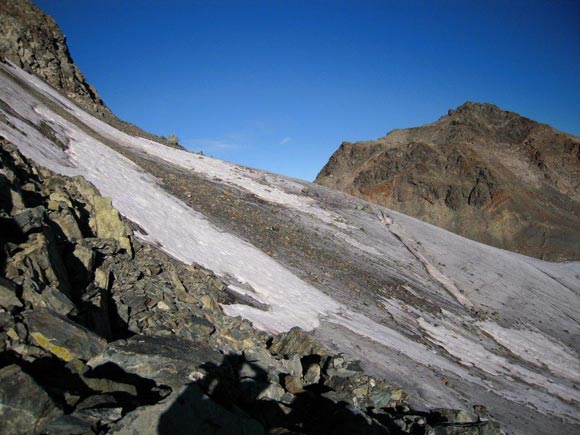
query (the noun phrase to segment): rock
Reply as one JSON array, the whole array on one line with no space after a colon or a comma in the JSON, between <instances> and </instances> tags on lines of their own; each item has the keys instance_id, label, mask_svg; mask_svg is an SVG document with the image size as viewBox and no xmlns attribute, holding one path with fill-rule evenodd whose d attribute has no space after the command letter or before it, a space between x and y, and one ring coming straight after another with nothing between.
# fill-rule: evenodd
<instances>
[{"instance_id":1,"label":"rock","mask_svg":"<svg viewBox=\"0 0 580 435\"><path fill-rule=\"evenodd\" d=\"M500 429L498 424L490 422L482 422L478 423L456 424L437 425L427 429L426 433L430 435L500 435L503 433Z\"/></svg>"},{"instance_id":2,"label":"rock","mask_svg":"<svg viewBox=\"0 0 580 435\"><path fill-rule=\"evenodd\" d=\"M83 235L75 216L69 207L61 207L61 212L53 212L49 213L50 220L57 226L67 240L72 241L76 241L82 239ZM54 204L49 201L49 209L51 205L54 209Z\"/></svg>"},{"instance_id":3,"label":"rock","mask_svg":"<svg viewBox=\"0 0 580 435\"><path fill-rule=\"evenodd\" d=\"M22 298L32 309L41 308L49 308L62 316L68 315L75 307L74 303L64 294L59 290L53 287L47 287L39 292L38 286L33 281L28 278L26 278L23 283L22 288Z\"/></svg>"},{"instance_id":4,"label":"rock","mask_svg":"<svg viewBox=\"0 0 580 435\"><path fill-rule=\"evenodd\" d=\"M153 434L163 435L168 434L186 434L184 433L227 435L231 434L260 435L265 433L263 427L257 422L242 414L229 411L214 402L204 395L200 388L194 384L180 388L164 400L156 405L139 408L129 414L112 427L110 434L118 435Z\"/></svg>"},{"instance_id":5,"label":"rock","mask_svg":"<svg viewBox=\"0 0 580 435\"><path fill-rule=\"evenodd\" d=\"M213 313L222 313L223 311L221 307L213 296L209 295L202 295L199 299L204 309L209 311Z\"/></svg>"},{"instance_id":6,"label":"rock","mask_svg":"<svg viewBox=\"0 0 580 435\"><path fill-rule=\"evenodd\" d=\"M176 135L172 134L170 134L167 139L167 142L172 145L179 145L179 139Z\"/></svg>"},{"instance_id":7,"label":"rock","mask_svg":"<svg viewBox=\"0 0 580 435\"><path fill-rule=\"evenodd\" d=\"M286 333L278 334L273 340L270 349L272 353L288 357L295 354L300 357L312 354L321 353L322 349L321 346L315 343L311 335L296 327Z\"/></svg>"},{"instance_id":8,"label":"rock","mask_svg":"<svg viewBox=\"0 0 580 435\"><path fill-rule=\"evenodd\" d=\"M16 365L9 365L0 369L0 419L1 423L0 428L0 434L24 434L42 433L43 428L51 421L63 414L46 392L27 374Z\"/></svg>"},{"instance_id":9,"label":"rock","mask_svg":"<svg viewBox=\"0 0 580 435\"><path fill-rule=\"evenodd\" d=\"M103 289L108 290L110 286L111 274L109 270L105 270L104 268L100 267L95 270L94 275L94 281L96 286Z\"/></svg>"},{"instance_id":10,"label":"rock","mask_svg":"<svg viewBox=\"0 0 580 435\"><path fill-rule=\"evenodd\" d=\"M105 341L88 330L57 314L46 309L38 309L23 313L23 318L28 328L29 333L34 344L49 352L58 358L66 362L76 359L87 360L100 353L105 349L106 343Z\"/></svg>"},{"instance_id":11,"label":"rock","mask_svg":"<svg viewBox=\"0 0 580 435\"><path fill-rule=\"evenodd\" d=\"M358 361L354 361L350 360L347 356L343 354L339 354L328 359L326 366L326 374L331 377L337 376L340 377L350 377L362 372L361 368Z\"/></svg>"},{"instance_id":12,"label":"rock","mask_svg":"<svg viewBox=\"0 0 580 435\"><path fill-rule=\"evenodd\" d=\"M281 401L285 393L284 389L278 384L271 383L259 393L257 397L258 400L266 400Z\"/></svg>"},{"instance_id":13,"label":"rock","mask_svg":"<svg viewBox=\"0 0 580 435\"><path fill-rule=\"evenodd\" d=\"M95 233L99 238L106 239L114 239L119 243L119 247L132 255L132 248L130 240L128 236L131 232L129 228L123 223L117 210L113 208L111 199L99 196L93 196L92 201L94 216L91 220Z\"/></svg>"},{"instance_id":14,"label":"rock","mask_svg":"<svg viewBox=\"0 0 580 435\"><path fill-rule=\"evenodd\" d=\"M379 383L378 385L372 386L370 391L367 397L367 406L377 409L383 408L387 406L392 398L391 394L392 390L391 386L385 383Z\"/></svg>"},{"instance_id":15,"label":"rock","mask_svg":"<svg viewBox=\"0 0 580 435\"><path fill-rule=\"evenodd\" d=\"M73 251L65 259L65 263L69 272L70 281L79 285L84 285L90 280L94 266L96 257L95 252L88 246L82 243L76 243Z\"/></svg>"},{"instance_id":16,"label":"rock","mask_svg":"<svg viewBox=\"0 0 580 435\"><path fill-rule=\"evenodd\" d=\"M165 302L161 301L159 301L156 306L157 306L157 308L163 311L169 311L170 309L170 308Z\"/></svg>"},{"instance_id":17,"label":"rock","mask_svg":"<svg viewBox=\"0 0 580 435\"><path fill-rule=\"evenodd\" d=\"M243 353L245 360L261 369L266 372L273 367L279 369L277 362L272 356L268 350L263 348L257 347L252 347L244 350Z\"/></svg>"},{"instance_id":18,"label":"rock","mask_svg":"<svg viewBox=\"0 0 580 435\"><path fill-rule=\"evenodd\" d=\"M290 375L286 375L284 378L284 387L288 392L292 394L296 394L300 393L304 391L303 386L299 378L295 376Z\"/></svg>"},{"instance_id":19,"label":"rock","mask_svg":"<svg viewBox=\"0 0 580 435\"><path fill-rule=\"evenodd\" d=\"M14 220L22 232L22 233L27 234L38 231L43 227L44 222L45 210L43 206L38 206L33 208L28 208L22 211L13 217Z\"/></svg>"},{"instance_id":20,"label":"rock","mask_svg":"<svg viewBox=\"0 0 580 435\"><path fill-rule=\"evenodd\" d=\"M319 384L321 373L321 369L319 365L315 363L311 363L308 367L305 374L304 375L304 381L305 385Z\"/></svg>"},{"instance_id":21,"label":"rock","mask_svg":"<svg viewBox=\"0 0 580 435\"><path fill-rule=\"evenodd\" d=\"M94 369L105 364L110 363L117 365L126 372L135 374L153 380L159 384L164 384L174 388L178 388L188 381L190 374L203 364L209 361L221 361L221 355L214 350L200 345L193 347L190 342L173 337L160 337L134 336L127 340L119 340L110 344L104 352L88 361L87 365Z\"/></svg>"},{"instance_id":22,"label":"rock","mask_svg":"<svg viewBox=\"0 0 580 435\"><path fill-rule=\"evenodd\" d=\"M280 362L286 373L287 373L298 378L302 378L302 373L303 371L301 363L300 358L297 354L293 354L288 360L284 360L280 361Z\"/></svg>"},{"instance_id":23,"label":"rock","mask_svg":"<svg viewBox=\"0 0 580 435\"><path fill-rule=\"evenodd\" d=\"M450 423L470 423L478 421L472 417L467 411L463 410L452 409L442 408L435 408L431 410L431 414L442 421Z\"/></svg>"},{"instance_id":24,"label":"rock","mask_svg":"<svg viewBox=\"0 0 580 435\"><path fill-rule=\"evenodd\" d=\"M49 424L45 426L46 433L51 434L83 435L92 435L93 432L91 428L98 423L95 419L76 414L72 414L64 415L50 422Z\"/></svg>"},{"instance_id":25,"label":"rock","mask_svg":"<svg viewBox=\"0 0 580 435\"><path fill-rule=\"evenodd\" d=\"M0 276L0 306L9 311L13 309L22 307L22 303L16 295L16 289L14 285L8 280Z\"/></svg>"},{"instance_id":26,"label":"rock","mask_svg":"<svg viewBox=\"0 0 580 435\"><path fill-rule=\"evenodd\" d=\"M7 262L5 272L6 277L13 280L26 276L44 285L57 287L69 295L70 291L66 271L59 253L53 240L50 234L35 233L30 236L28 241L19 245L20 250L13 255Z\"/></svg>"}]
</instances>

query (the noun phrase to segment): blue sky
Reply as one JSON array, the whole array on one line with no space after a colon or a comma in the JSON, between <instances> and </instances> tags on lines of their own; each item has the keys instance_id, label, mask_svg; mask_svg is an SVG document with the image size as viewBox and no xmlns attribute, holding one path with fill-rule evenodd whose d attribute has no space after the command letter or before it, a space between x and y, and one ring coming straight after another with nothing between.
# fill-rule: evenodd
<instances>
[{"instance_id":1,"label":"blue sky","mask_svg":"<svg viewBox=\"0 0 580 435\"><path fill-rule=\"evenodd\" d=\"M37 4L55 18L67 36L73 58L110 108L120 117L159 135L176 134L189 149L242 164L312 180L341 142L375 139L394 129L430 123L465 101L489 102L580 136L580 2L573 0L531 1L371 0L265 0L261 1L189 0L36 0Z\"/></svg>"}]
</instances>

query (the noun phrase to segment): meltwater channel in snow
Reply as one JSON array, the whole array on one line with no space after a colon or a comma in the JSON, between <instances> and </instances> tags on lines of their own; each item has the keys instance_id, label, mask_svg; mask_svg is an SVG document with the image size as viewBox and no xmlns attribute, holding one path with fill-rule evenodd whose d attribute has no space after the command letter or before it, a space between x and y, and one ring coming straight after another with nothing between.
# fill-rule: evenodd
<instances>
[{"instance_id":1,"label":"meltwater channel in snow","mask_svg":"<svg viewBox=\"0 0 580 435\"><path fill-rule=\"evenodd\" d=\"M323 207L315 200L299 193L306 183L169 148L146 139L128 136L88 114L37 78L11 65L0 65L0 97L11 110L0 110L9 123L0 123L0 134L17 146L25 156L63 175L83 175L104 195L112 198L114 207L144 230L139 239L159 245L169 254L186 263L197 263L230 280L230 289L258 302L261 309L240 303L223 307L227 314L247 317L256 327L273 332L285 331L295 326L308 330L318 329L320 337L356 355L387 377L391 375L426 402L439 403L446 398L455 406L475 402L481 394L486 394L498 419L513 418L512 408L532 422L536 413L579 426L580 384L578 346L580 334L580 263L552 264L473 242L401 214L376 206L377 215ZM383 318L354 310L347 302L337 300L290 272L287 268L246 241L215 226L204 216L164 190L157 179L94 137L104 137L126 150L165 162L249 192L263 200L298 213L307 222L324 229L352 251L382 266L381 272L397 278L418 300L428 299L440 307L434 312L390 298L378 299ZM44 121L67 148L63 150L34 128ZM60 106L57 114L22 86L28 86ZM477 319L477 311L483 309L496 313L497 321ZM454 377L454 387L441 386L441 378ZM64 120L63 113L73 116L78 122ZM516 433L521 433L517 421L512 424ZM409 374L412 361L413 375Z\"/></svg>"}]
</instances>

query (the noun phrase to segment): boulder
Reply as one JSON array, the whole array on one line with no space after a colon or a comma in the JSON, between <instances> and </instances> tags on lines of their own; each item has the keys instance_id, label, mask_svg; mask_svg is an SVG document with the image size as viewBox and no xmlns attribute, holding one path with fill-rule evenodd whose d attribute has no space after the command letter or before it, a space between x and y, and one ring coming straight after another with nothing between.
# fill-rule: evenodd
<instances>
[{"instance_id":1,"label":"boulder","mask_svg":"<svg viewBox=\"0 0 580 435\"><path fill-rule=\"evenodd\" d=\"M131 232L121 219L117 210L113 208L112 203L110 198L99 196L93 196L92 201L94 216L91 217L91 224L97 237L105 239L113 239L118 241L120 248L132 254L132 248L130 240L128 236Z\"/></svg>"},{"instance_id":2,"label":"boulder","mask_svg":"<svg viewBox=\"0 0 580 435\"><path fill-rule=\"evenodd\" d=\"M301 357L306 355L317 354L315 353L321 354L325 353L319 344L315 342L312 336L296 326L287 332L277 335L273 340L270 349L272 353L288 357L296 354Z\"/></svg>"},{"instance_id":3,"label":"boulder","mask_svg":"<svg viewBox=\"0 0 580 435\"><path fill-rule=\"evenodd\" d=\"M32 344L36 345L49 352L58 358L66 362L76 359L87 360L100 353L105 349L106 341L88 330L66 318L46 309L38 309L23 313L23 319L27 325Z\"/></svg>"},{"instance_id":4,"label":"boulder","mask_svg":"<svg viewBox=\"0 0 580 435\"><path fill-rule=\"evenodd\" d=\"M59 253L50 233L37 233L33 234L29 237L28 241L18 246L20 250L13 255L7 262L5 272L6 277L13 280L28 276L35 281L46 286L55 286L70 295L70 290L67 275Z\"/></svg>"},{"instance_id":5,"label":"boulder","mask_svg":"<svg viewBox=\"0 0 580 435\"><path fill-rule=\"evenodd\" d=\"M119 435L149 434L153 435L178 434L186 433L197 434L234 435L261 435L265 433L264 429L258 422L239 412L233 412L226 409L209 399L195 383L180 388L161 402L151 406L139 408L129 414L112 427L110 434Z\"/></svg>"},{"instance_id":6,"label":"boulder","mask_svg":"<svg viewBox=\"0 0 580 435\"><path fill-rule=\"evenodd\" d=\"M43 206L38 206L33 208L28 208L15 215L13 218L15 222L24 234L28 234L32 232L39 231L43 227L44 223L45 210Z\"/></svg>"},{"instance_id":7,"label":"boulder","mask_svg":"<svg viewBox=\"0 0 580 435\"><path fill-rule=\"evenodd\" d=\"M174 388L178 388L190 380L190 375L196 371L198 367L209 361L221 361L221 355L212 349L199 345L193 347L191 342L172 337L161 337L135 336L125 340L119 340L110 344L104 352L88 361L88 366L95 368L110 363L117 365L126 372L138 375L153 380L159 384L164 384Z\"/></svg>"},{"instance_id":8,"label":"boulder","mask_svg":"<svg viewBox=\"0 0 580 435\"><path fill-rule=\"evenodd\" d=\"M56 225L62 234L67 240L72 241L83 239L83 234L81 230L74 214L69 207L65 206L58 212L50 212L49 215L50 220ZM52 199L49 203L49 208L54 207Z\"/></svg>"},{"instance_id":9,"label":"boulder","mask_svg":"<svg viewBox=\"0 0 580 435\"><path fill-rule=\"evenodd\" d=\"M43 388L38 385L30 375L26 374L18 365L10 365L0 369L0 434L20 434L24 435L29 434L42 433L45 425L63 414Z\"/></svg>"},{"instance_id":10,"label":"boulder","mask_svg":"<svg viewBox=\"0 0 580 435\"><path fill-rule=\"evenodd\" d=\"M14 285L8 280L0 276L0 306L9 311L15 308L22 307L22 303L16 295L16 289Z\"/></svg>"},{"instance_id":11,"label":"boulder","mask_svg":"<svg viewBox=\"0 0 580 435\"><path fill-rule=\"evenodd\" d=\"M435 408L431 409L431 413L437 418L444 422L451 423L456 423L460 424L465 423L472 423L477 421L477 419L474 419L467 411L463 410L452 409L442 408Z\"/></svg>"}]
</instances>

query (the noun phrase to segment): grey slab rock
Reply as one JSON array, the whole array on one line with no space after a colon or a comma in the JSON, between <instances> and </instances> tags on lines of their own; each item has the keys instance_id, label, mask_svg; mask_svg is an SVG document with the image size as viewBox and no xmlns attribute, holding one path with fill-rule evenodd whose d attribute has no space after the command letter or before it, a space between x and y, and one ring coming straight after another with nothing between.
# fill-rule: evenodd
<instances>
[{"instance_id":1,"label":"grey slab rock","mask_svg":"<svg viewBox=\"0 0 580 435\"><path fill-rule=\"evenodd\" d=\"M192 346L191 342L172 337L162 337L134 336L127 340L121 340L111 343L103 353L94 357L87 363L90 367L95 368L107 363L112 363L120 367L126 372L136 374L142 377L154 380L159 384L164 384L177 389L190 379L191 375L196 372L197 368L208 361L212 361L216 363L221 361L221 355L212 349L199 346Z\"/></svg>"},{"instance_id":2,"label":"grey slab rock","mask_svg":"<svg viewBox=\"0 0 580 435\"><path fill-rule=\"evenodd\" d=\"M195 383L181 388L161 402L152 406L139 408L125 417L113 427L110 433L116 435L125 435L152 434L163 435L188 433L193 434L238 435L261 435L265 433L263 427L257 422L242 414L229 411L209 399Z\"/></svg>"},{"instance_id":3,"label":"grey slab rock","mask_svg":"<svg viewBox=\"0 0 580 435\"><path fill-rule=\"evenodd\" d=\"M32 378L16 365L10 365L0 369L0 434L19 434L23 435L41 433L43 432L43 427L52 420L62 415L62 411L58 408L48 395Z\"/></svg>"},{"instance_id":4,"label":"grey slab rock","mask_svg":"<svg viewBox=\"0 0 580 435\"><path fill-rule=\"evenodd\" d=\"M105 348L106 344L105 340L99 337L87 329L56 313L46 309L39 309L32 311L28 311L23 314L23 318L27 324L32 343L51 353L60 359L66 362L76 359L87 360L96 355L101 353Z\"/></svg>"},{"instance_id":5,"label":"grey slab rock","mask_svg":"<svg viewBox=\"0 0 580 435\"><path fill-rule=\"evenodd\" d=\"M14 220L20 229L24 234L27 234L41 229L44 223L45 210L43 206L36 206L38 207L30 208L26 209L14 216Z\"/></svg>"},{"instance_id":6,"label":"grey slab rock","mask_svg":"<svg viewBox=\"0 0 580 435\"><path fill-rule=\"evenodd\" d=\"M22 303L16 295L15 291L16 291L12 283L4 278L0 277L0 306L8 310L15 308L22 307Z\"/></svg>"}]
</instances>

